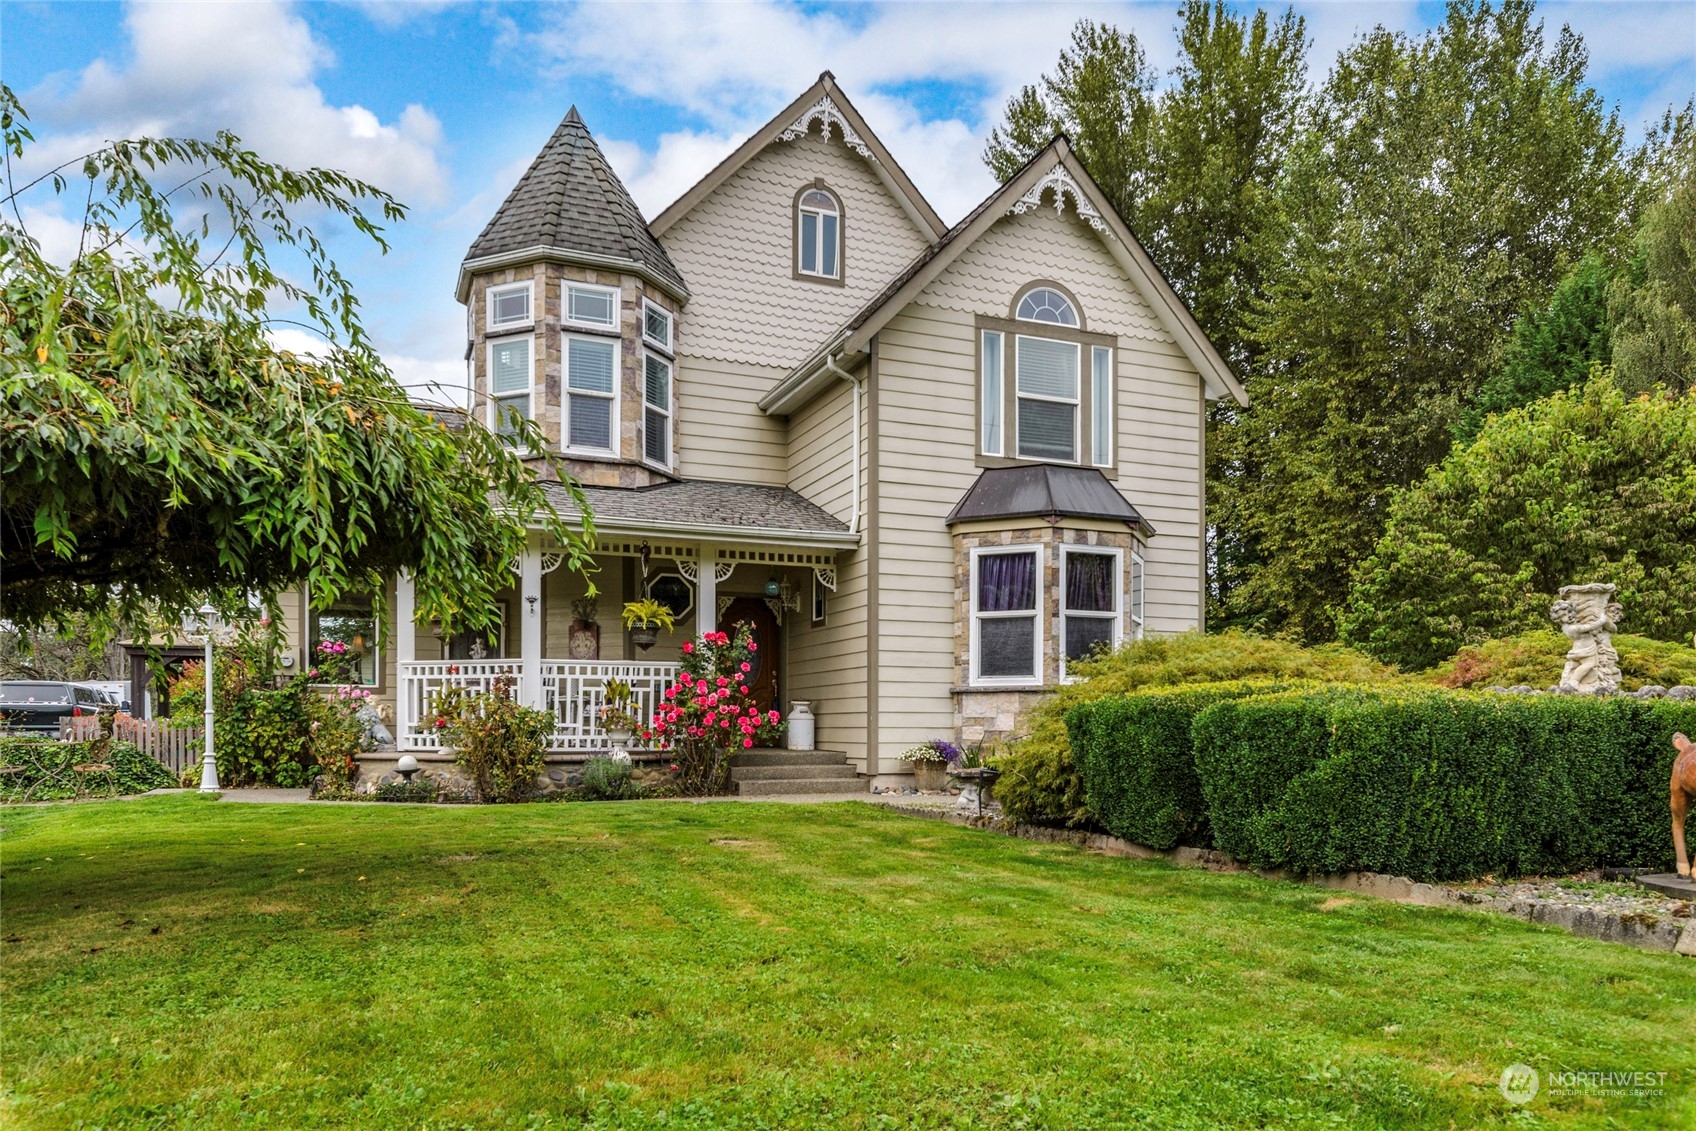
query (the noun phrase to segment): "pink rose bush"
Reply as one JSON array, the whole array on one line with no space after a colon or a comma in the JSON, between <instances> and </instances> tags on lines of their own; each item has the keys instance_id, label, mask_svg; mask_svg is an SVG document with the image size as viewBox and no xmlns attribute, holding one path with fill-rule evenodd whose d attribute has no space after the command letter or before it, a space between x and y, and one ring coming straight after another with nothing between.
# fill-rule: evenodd
<instances>
[{"instance_id":1,"label":"pink rose bush","mask_svg":"<svg viewBox=\"0 0 1696 1131\"><path fill-rule=\"evenodd\" d=\"M682 670L674 684L667 688L654 714L652 729L642 731L642 737L675 752L674 768L678 774L677 786L684 794L709 794L723 792L728 786L731 756L738 750L777 743L783 729L777 710L762 710L752 697L747 681L753 669L752 657L757 649L749 625L738 625L734 638L721 632L703 634L697 641L683 644Z\"/></svg>"}]
</instances>

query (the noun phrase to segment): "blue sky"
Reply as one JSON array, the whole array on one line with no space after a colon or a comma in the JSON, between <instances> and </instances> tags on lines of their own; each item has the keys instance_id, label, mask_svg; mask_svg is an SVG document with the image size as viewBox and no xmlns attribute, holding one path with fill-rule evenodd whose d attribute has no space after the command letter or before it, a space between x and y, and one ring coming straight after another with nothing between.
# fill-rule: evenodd
<instances>
[{"instance_id":1,"label":"blue sky","mask_svg":"<svg viewBox=\"0 0 1696 1131\"><path fill-rule=\"evenodd\" d=\"M340 167L389 189L414 208L383 258L332 225L325 230L365 299L368 323L390 364L407 384L457 389L463 381L464 320L451 291L462 253L564 113L575 102L645 212L655 214L828 67L945 220L958 219L993 186L979 155L1007 97L1051 67L1075 20L1086 16L1136 30L1156 66L1172 64L1175 2L999 4L507 4L442 2L44 3L0 0L0 77L21 94L35 124L39 162L76 155L104 138L166 133L203 136L228 127L273 160ZM1587 40L1593 83L1638 139L1648 122L1696 93L1696 1L1614 2L1540 5L1550 31L1567 22ZM1355 34L1377 24L1416 33L1442 19L1442 4L1383 1L1296 4L1314 40L1310 61L1315 82ZM26 219L50 249L69 227L53 200L38 197Z\"/></svg>"}]
</instances>

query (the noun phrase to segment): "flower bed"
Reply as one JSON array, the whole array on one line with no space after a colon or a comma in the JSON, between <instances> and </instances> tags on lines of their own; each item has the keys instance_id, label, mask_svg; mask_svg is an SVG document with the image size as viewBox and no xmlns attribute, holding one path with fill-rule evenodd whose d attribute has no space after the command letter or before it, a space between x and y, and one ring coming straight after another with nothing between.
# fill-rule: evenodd
<instances>
[{"instance_id":1,"label":"flower bed","mask_svg":"<svg viewBox=\"0 0 1696 1131\"><path fill-rule=\"evenodd\" d=\"M682 668L676 682L665 691L651 728L641 731L642 737L671 752L676 789L684 795L709 795L727 791L732 758L736 750L777 743L783 731L779 713L774 709L761 710L747 684L757 647L748 625L739 625L734 637L722 632L707 633L682 645Z\"/></svg>"}]
</instances>

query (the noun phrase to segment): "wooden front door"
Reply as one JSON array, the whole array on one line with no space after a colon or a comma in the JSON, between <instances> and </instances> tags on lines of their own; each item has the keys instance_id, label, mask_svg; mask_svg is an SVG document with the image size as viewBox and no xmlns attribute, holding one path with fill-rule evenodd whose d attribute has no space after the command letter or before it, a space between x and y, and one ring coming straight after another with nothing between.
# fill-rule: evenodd
<instances>
[{"instance_id":1,"label":"wooden front door","mask_svg":"<svg viewBox=\"0 0 1696 1131\"><path fill-rule=\"evenodd\" d=\"M739 597L729 604L720 618L719 630L734 638L737 625L745 622L751 625L756 649L752 661L753 667L748 683L751 694L762 711L768 711L777 706L777 677L779 658L779 627L771 609L762 598L754 597Z\"/></svg>"}]
</instances>

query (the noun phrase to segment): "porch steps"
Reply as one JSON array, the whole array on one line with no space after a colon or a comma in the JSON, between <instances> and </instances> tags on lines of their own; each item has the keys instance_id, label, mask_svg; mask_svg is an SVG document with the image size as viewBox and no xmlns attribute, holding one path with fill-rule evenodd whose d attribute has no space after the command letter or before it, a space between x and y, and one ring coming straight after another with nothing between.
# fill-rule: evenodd
<instances>
[{"instance_id":1,"label":"porch steps","mask_svg":"<svg viewBox=\"0 0 1696 1131\"><path fill-rule=\"evenodd\" d=\"M868 784L847 764L846 755L838 751L792 751L769 749L756 749L734 756L730 778L741 796L759 796L865 793Z\"/></svg>"}]
</instances>

